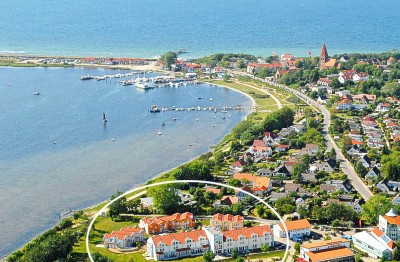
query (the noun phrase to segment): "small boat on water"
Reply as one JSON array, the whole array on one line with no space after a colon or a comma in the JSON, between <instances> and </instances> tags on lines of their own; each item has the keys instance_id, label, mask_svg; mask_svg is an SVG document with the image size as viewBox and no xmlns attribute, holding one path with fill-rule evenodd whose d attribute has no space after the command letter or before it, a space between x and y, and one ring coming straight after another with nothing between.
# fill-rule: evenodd
<instances>
[{"instance_id":1,"label":"small boat on water","mask_svg":"<svg viewBox=\"0 0 400 262\"><path fill-rule=\"evenodd\" d=\"M152 113L158 113L162 111L156 106L158 105L153 104L150 108L149 112Z\"/></svg>"},{"instance_id":2,"label":"small boat on water","mask_svg":"<svg viewBox=\"0 0 400 262\"><path fill-rule=\"evenodd\" d=\"M80 80L90 80L94 78L94 76L86 75L88 76L82 76L81 75Z\"/></svg>"},{"instance_id":3,"label":"small boat on water","mask_svg":"<svg viewBox=\"0 0 400 262\"><path fill-rule=\"evenodd\" d=\"M166 125L165 122L162 122L161 126L165 126Z\"/></svg>"},{"instance_id":4,"label":"small boat on water","mask_svg":"<svg viewBox=\"0 0 400 262\"><path fill-rule=\"evenodd\" d=\"M211 99L210 97L210 101L213 101L212 97Z\"/></svg>"},{"instance_id":5,"label":"small boat on water","mask_svg":"<svg viewBox=\"0 0 400 262\"><path fill-rule=\"evenodd\" d=\"M176 121L177 119L178 118L173 118L173 121Z\"/></svg>"},{"instance_id":6,"label":"small boat on water","mask_svg":"<svg viewBox=\"0 0 400 262\"><path fill-rule=\"evenodd\" d=\"M198 97L199 100L203 98L202 97Z\"/></svg>"},{"instance_id":7,"label":"small boat on water","mask_svg":"<svg viewBox=\"0 0 400 262\"><path fill-rule=\"evenodd\" d=\"M35 96L40 95L41 95L40 92L39 93L36 89L36 85L33 93L33 95L37 95Z\"/></svg>"},{"instance_id":8,"label":"small boat on water","mask_svg":"<svg viewBox=\"0 0 400 262\"><path fill-rule=\"evenodd\" d=\"M162 134L159 130L158 135L162 135Z\"/></svg>"},{"instance_id":9,"label":"small boat on water","mask_svg":"<svg viewBox=\"0 0 400 262\"><path fill-rule=\"evenodd\" d=\"M106 116L104 112L103 113L103 123L106 124L107 122Z\"/></svg>"}]
</instances>

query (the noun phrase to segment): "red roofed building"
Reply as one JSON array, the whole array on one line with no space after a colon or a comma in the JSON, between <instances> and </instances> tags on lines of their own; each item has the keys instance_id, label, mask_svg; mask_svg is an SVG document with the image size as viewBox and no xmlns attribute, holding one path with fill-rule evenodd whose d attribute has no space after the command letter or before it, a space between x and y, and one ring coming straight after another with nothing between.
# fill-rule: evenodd
<instances>
[{"instance_id":1,"label":"red roofed building","mask_svg":"<svg viewBox=\"0 0 400 262\"><path fill-rule=\"evenodd\" d=\"M213 215L211 219L210 220L210 225L220 230L231 230L242 229L243 227L244 219L243 217L238 215L234 216L230 214L223 215L223 214L218 213L214 215Z\"/></svg>"},{"instance_id":2,"label":"red roofed building","mask_svg":"<svg viewBox=\"0 0 400 262\"><path fill-rule=\"evenodd\" d=\"M197 256L202 255L205 251L209 250L209 241L206 234L204 230L197 230L193 231L153 236L147 240L147 250L146 255L155 260L167 260L184 257Z\"/></svg>"},{"instance_id":3,"label":"red roofed building","mask_svg":"<svg viewBox=\"0 0 400 262\"><path fill-rule=\"evenodd\" d=\"M307 219L303 219L299 220L287 221L285 223L288 233L289 238L291 239L295 237L300 238L304 237L305 236L309 236L311 233L311 225ZM273 226L274 235L278 237L282 238L286 237L286 232L284 227L282 223Z\"/></svg>"},{"instance_id":4,"label":"red roofed building","mask_svg":"<svg viewBox=\"0 0 400 262\"><path fill-rule=\"evenodd\" d=\"M186 257L193 257L202 255L205 251L209 250L218 255L230 255L236 247L240 253L247 253L254 250L260 250L263 244L267 244L270 246L274 246L274 239L271 228L267 225L264 226L259 226L226 231L222 231L212 226L202 227L202 230L195 230L195 231L153 236L147 240L147 250L146 255L155 260L168 260Z\"/></svg>"},{"instance_id":5,"label":"red roofed building","mask_svg":"<svg viewBox=\"0 0 400 262\"><path fill-rule=\"evenodd\" d=\"M336 109L341 110L350 110L352 108L352 104L353 104L352 100L345 98L343 99L342 99L337 102Z\"/></svg>"},{"instance_id":6,"label":"red roofed building","mask_svg":"<svg viewBox=\"0 0 400 262\"><path fill-rule=\"evenodd\" d=\"M118 231L113 231L112 233L104 235L103 240L104 247L109 248L119 248L123 249L127 248L132 247L135 242L140 242L144 241L144 230L139 228L135 228L129 227L127 228L122 228Z\"/></svg>"},{"instance_id":7,"label":"red roofed building","mask_svg":"<svg viewBox=\"0 0 400 262\"><path fill-rule=\"evenodd\" d=\"M193 214L188 212L183 213L176 213L172 215L168 216L162 216L146 217L140 220L139 227L144 229L147 234L157 234L173 230L184 229L190 229L194 227Z\"/></svg>"},{"instance_id":8,"label":"red roofed building","mask_svg":"<svg viewBox=\"0 0 400 262\"><path fill-rule=\"evenodd\" d=\"M339 238L320 242L311 243L307 243L300 246L300 257L303 261L314 262L337 262L354 261L354 255L350 247L350 240L343 239Z\"/></svg>"}]
</instances>

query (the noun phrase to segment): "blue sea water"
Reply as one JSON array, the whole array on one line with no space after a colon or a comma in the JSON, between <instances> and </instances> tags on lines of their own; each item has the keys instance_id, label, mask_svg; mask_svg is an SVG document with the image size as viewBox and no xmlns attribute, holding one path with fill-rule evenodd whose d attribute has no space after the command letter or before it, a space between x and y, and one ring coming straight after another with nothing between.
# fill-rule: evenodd
<instances>
[{"instance_id":1,"label":"blue sea water","mask_svg":"<svg viewBox=\"0 0 400 262\"><path fill-rule=\"evenodd\" d=\"M322 42L326 42L329 54L349 52L378 52L391 50L400 47L399 37L400 33L400 3L394 0L385 1L365 0L284 0L280 1L264 0L218 0L176 0L166 1L162 0L130 1L121 0L107 1L82 0L78 1L60 0L1 0L0 5L0 52L12 52L55 55L71 55L121 57L153 57L167 51L185 47L189 52L185 57L196 57L217 52L235 52L266 56L274 51L278 54L289 51L297 55L307 56L308 49L315 55L319 55Z\"/></svg>"},{"instance_id":2,"label":"blue sea water","mask_svg":"<svg viewBox=\"0 0 400 262\"><path fill-rule=\"evenodd\" d=\"M153 114L147 112L153 101L163 107L232 106L241 105L249 108L252 102L242 94L228 89L205 84L181 86L177 88L166 87L145 91L138 89L133 86L123 87L118 84L116 79L104 81L80 81L80 75L94 75L115 74L123 71L99 69L65 68L16 68L0 67L0 191L0 235L5 237L0 238L0 257L23 245L39 233L50 228L58 222L58 213L63 214L70 209L75 210L85 208L108 198L117 191L125 191L161 173L210 150L210 146L217 144L233 127L247 115L250 111L234 111L227 114L206 111L164 112ZM109 123L104 127L102 120L103 111L106 115ZM33 96L35 87L41 96ZM166 125L160 126L163 121Z\"/></svg>"}]
</instances>

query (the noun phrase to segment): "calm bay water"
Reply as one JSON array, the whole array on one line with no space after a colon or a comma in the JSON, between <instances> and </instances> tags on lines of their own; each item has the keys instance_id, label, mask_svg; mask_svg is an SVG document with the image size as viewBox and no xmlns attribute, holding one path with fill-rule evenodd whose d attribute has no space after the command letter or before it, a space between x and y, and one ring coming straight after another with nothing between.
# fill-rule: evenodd
<instances>
[{"instance_id":1,"label":"calm bay water","mask_svg":"<svg viewBox=\"0 0 400 262\"><path fill-rule=\"evenodd\" d=\"M58 213L64 213L70 209L81 209L106 199L118 191L125 191L165 171L208 151L210 146L219 142L248 112L242 111L230 112L231 118L226 114L207 111L193 112L164 112L153 115L147 111L154 100L159 106L226 106L241 105L249 107L251 103L248 98L237 92L223 88L203 84L183 86L176 88L159 88L145 92L132 86L122 87L117 84L117 80L99 81L79 81L81 75L99 75L123 72L100 69L24 68L2 68L0 70L0 160L0 235L8 237L0 239L0 255L7 254L27 242L36 235L54 225L58 220ZM102 122L102 112L107 114L108 122L105 128ZM41 96L33 96L35 85ZM160 126L162 122L166 123L165 127ZM161 136L157 135L158 131L162 132Z\"/></svg>"},{"instance_id":2,"label":"calm bay water","mask_svg":"<svg viewBox=\"0 0 400 262\"><path fill-rule=\"evenodd\" d=\"M278 1L266 0L225 0L221 1L207 0L200 1L192 0L101 1L87 0L76 1L62 0L43 1L35 0L1 0L0 5L0 52L16 52L53 55L114 56L152 57L166 51L187 48L189 53L184 56L193 57L219 52L242 52L265 56L274 51L279 54L283 52L291 52L297 55L307 56L308 49L318 56L322 43L326 41L329 53L358 52L379 52L399 48L400 12L399 1L349 0L303 0L299 1L287 0Z\"/></svg>"}]
</instances>

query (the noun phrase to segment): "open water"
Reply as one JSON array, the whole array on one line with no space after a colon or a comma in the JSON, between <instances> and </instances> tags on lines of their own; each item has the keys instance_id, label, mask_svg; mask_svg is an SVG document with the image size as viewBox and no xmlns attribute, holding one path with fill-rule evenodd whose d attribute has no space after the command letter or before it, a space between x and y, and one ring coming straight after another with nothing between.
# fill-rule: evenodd
<instances>
[{"instance_id":1,"label":"open water","mask_svg":"<svg viewBox=\"0 0 400 262\"><path fill-rule=\"evenodd\" d=\"M326 42L329 54L349 52L374 52L387 51L400 47L399 35L400 25L400 3L396 0L381 1L371 0L280 0L224 0L220 1L210 0L164 0L128 1L122 0L106 1L84 0L77 1L65 0L0 0L0 52L32 53L36 54L123 57L153 57L170 50L185 48L189 51L185 57L195 57L218 52L236 52L267 56L274 51L278 54L285 52L291 52L299 56L307 56L308 49L315 55L319 55L322 43Z\"/></svg>"},{"instance_id":2,"label":"open water","mask_svg":"<svg viewBox=\"0 0 400 262\"><path fill-rule=\"evenodd\" d=\"M233 106L240 105L250 108L252 102L240 93L227 89L206 84L182 86L178 88L167 87L144 91L131 86L123 87L118 84L116 79L104 81L89 80L85 81L78 80L81 75L99 75L126 72L122 71L98 69L30 68L16 68L0 67L0 232L0 255L6 254L23 245L39 233L50 228L58 222L58 214L87 207L107 199L118 191L125 191L161 173L210 150L210 146L217 144L231 129L247 115L250 111L233 111L225 114L208 111L163 112L154 114L147 112L153 101L160 106L177 107ZM109 120L105 128L102 121L103 111ZM34 96L35 85L41 96ZM163 121L166 125L160 126Z\"/></svg>"}]
</instances>

